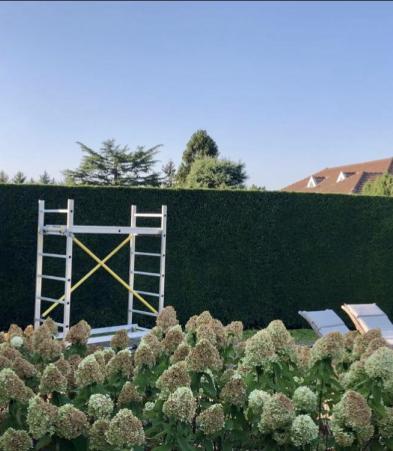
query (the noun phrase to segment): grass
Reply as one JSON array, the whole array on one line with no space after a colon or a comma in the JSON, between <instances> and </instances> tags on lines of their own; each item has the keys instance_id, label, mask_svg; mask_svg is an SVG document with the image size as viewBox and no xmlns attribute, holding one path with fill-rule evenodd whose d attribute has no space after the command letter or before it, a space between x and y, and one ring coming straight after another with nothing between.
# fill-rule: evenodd
<instances>
[{"instance_id":1,"label":"grass","mask_svg":"<svg viewBox=\"0 0 393 451\"><path fill-rule=\"evenodd\" d=\"M316 341L317 337L315 333L312 329L294 329L289 331L295 340L297 344L310 346ZM244 338L248 338L252 336L253 334L257 332L257 330L255 329L249 329L244 331Z\"/></svg>"}]
</instances>

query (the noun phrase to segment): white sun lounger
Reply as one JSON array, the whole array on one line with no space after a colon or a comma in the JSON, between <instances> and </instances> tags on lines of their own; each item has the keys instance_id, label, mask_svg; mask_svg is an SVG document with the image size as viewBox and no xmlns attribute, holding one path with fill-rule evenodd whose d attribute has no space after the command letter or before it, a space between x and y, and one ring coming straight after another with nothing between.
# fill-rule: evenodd
<instances>
[{"instance_id":1,"label":"white sun lounger","mask_svg":"<svg viewBox=\"0 0 393 451\"><path fill-rule=\"evenodd\" d=\"M363 334L372 329L380 329L383 337L390 345L393 345L393 324L385 313L374 303L370 304L343 304L342 308L348 315L359 332Z\"/></svg>"},{"instance_id":2,"label":"white sun lounger","mask_svg":"<svg viewBox=\"0 0 393 451\"><path fill-rule=\"evenodd\" d=\"M307 321L318 336L323 336L329 333L334 332L339 332L344 334L348 332L349 330L342 320L334 311L330 309L318 311L299 311L298 313Z\"/></svg>"}]
</instances>

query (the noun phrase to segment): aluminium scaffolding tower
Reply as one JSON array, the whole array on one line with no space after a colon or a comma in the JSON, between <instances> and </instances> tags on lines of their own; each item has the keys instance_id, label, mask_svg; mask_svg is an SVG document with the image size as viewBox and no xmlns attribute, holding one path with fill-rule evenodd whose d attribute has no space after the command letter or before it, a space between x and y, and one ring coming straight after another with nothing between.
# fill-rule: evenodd
<instances>
[{"instance_id":1,"label":"aluminium scaffolding tower","mask_svg":"<svg viewBox=\"0 0 393 451\"><path fill-rule=\"evenodd\" d=\"M164 306L165 270L167 207L162 205L160 213L139 213L135 205L131 205L130 226L108 226L74 225L74 201L69 198L66 209L45 209L45 201L39 199L37 248L36 285L34 324L36 328L43 322L50 312L60 305L63 305L63 322L55 322L61 331L57 336L64 339L70 327L71 313L71 294L100 268L104 269L128 291L128 301L127 324L93 329L89 341L92 344L109 342L114 333L119 330L126 329L130 338L136 340L140 339L149 329L139 326L133 322L133 314L156 317ZM125 239L104 258L100 259L84 244L75 236L79 234L103 234L126 235ZM72 283L73 247L74 243L90 256L97 264L76 283ZM105 263L128 243L129 245L129 281L125 281ZM161 238L160 252L142 252L136 250L136 240L137 236L151 236ZM65 276L61 277L43 273L43 258L65 259ZM49 235L65 237L65 254L47 253L44 248L44 237ZM42 295L43 283L46 279L64 283L64 294L58 299ZM136 270L136 256L160 259L159 273ZM139 290L135 289L135 276L158 278L158 292ZM45 214L66 214L66 225L45 224ZM152 218L160 219L160 227L137 226L138 217L146 221ZM134 304L136 300L141 302L147 309L135 308ZM48 308L42 313L42 302L51 304ZM142 296L155 300L156 308Z\"/></svg>"}]
</instances>

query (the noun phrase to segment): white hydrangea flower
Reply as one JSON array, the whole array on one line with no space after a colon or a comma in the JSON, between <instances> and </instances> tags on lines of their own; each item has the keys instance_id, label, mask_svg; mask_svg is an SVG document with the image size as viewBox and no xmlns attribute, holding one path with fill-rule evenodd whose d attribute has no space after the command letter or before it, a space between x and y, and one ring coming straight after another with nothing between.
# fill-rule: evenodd
<instances>
[{"instance_id":1,"label":"white hydrangea flower","mask_svg":"<svg viewBox=\"0 0 393 451\"><path fill-rule=\"evenodd\" d=\"M19 348L23 345L24 341L22 337L15 335L17 336L13 336L10 341L11 346L15 348Z\"/></svg>"}]
</instances>

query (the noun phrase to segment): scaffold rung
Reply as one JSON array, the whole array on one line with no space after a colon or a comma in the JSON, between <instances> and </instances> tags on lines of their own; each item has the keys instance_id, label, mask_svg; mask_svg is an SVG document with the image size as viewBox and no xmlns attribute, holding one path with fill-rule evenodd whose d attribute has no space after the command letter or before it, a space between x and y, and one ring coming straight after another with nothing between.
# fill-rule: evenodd
<instances>
[{"instance_id":1,"label":"scaffold rung","mask_svg":"<svg viewBox=\"0 0 393 451\"><path fill-rule=\"evenodd\" d=\"M135 313L149 316L156 317L158 316L158 314L146 311L139 310L135 309L132 309L132 312Z\"/></svg>"},{"instance_id":2,"label":"scaffold rung","mask_svg":"<svg viewBox=\"0 0 393 451\"><path fill-rule=\"evenodd\" d=\"M135 255L146 256L157 257L161 257L161 254L159 253L142 252L134 252Z\"/></svg>"},{"instance_id":3,"label":"scaffold rung","mask_svg":"<svg viewBox=\"0 0 393 451\"><path fill-rule=\"evenodd\" d=\"M144 295L156 297L160 297L160 294L146 291L138 290L134 290L138 293Z\"/></svg>"},{"instance_id":4,"label":"scaffold rung","mask_svg":"<svg viewBox=\"0 0 393 451\"><path fill-rule=\"evenodd\" d=\"M67 214L68 212L68 210L66 209L46 209L45 208L44 213L58 213Z\"/></svg>"},{"instance_id":5,"label":"scaffold rung","mask_svg":"<svg viewBox=\"0 0 393 451\"><path fill-rule=\"evenodd\" d=\"M158 273L147 272L139 271L133 271L133 274L142 275L147 276L160 277L160 274Z\"/></svg>"},{"instance_id":6,"label":"scaffold rung","mask_svg":"<svg viewBox=\"0 0 393 451\"><path fill-rule=\"evenodd\" d=\"M61 258L66 259L67 257L67 255L62 254L46 253L39 253L40 256L46 257L57 258Z\"/></svg>"},{"instance_id":7,"label":"scaffold rung","mask_svg":"<svg viewBox=\"0 0 393 451\"><path fill-rule=\"evenodd\" d=\"M51 275L47 275L39 274L36 276L44 279L60 281L66 282L64 281L68 280L64 277L60 277Z\"/></svg>"},{"instance_id":8,"label":"scaffold rung","mask_svg":"<svg viewBox=\"0 0 393 451\"><path fill-rule=\"evenodd\" d=\"M64 304L64 301L52 298L42 296L38 296L37 299L48 302L60 304Z\"/></svg>"},{"instance_id":9,"label":"scaffold rung","mask_svg":"<svg viewBox=\"0 0 393 451\"><path fill-rule=\"evenodd\" d=\"M162 218L162 214L160 213L135 213L135 217L155 218Z\"/></svg>"}]
</instances>

